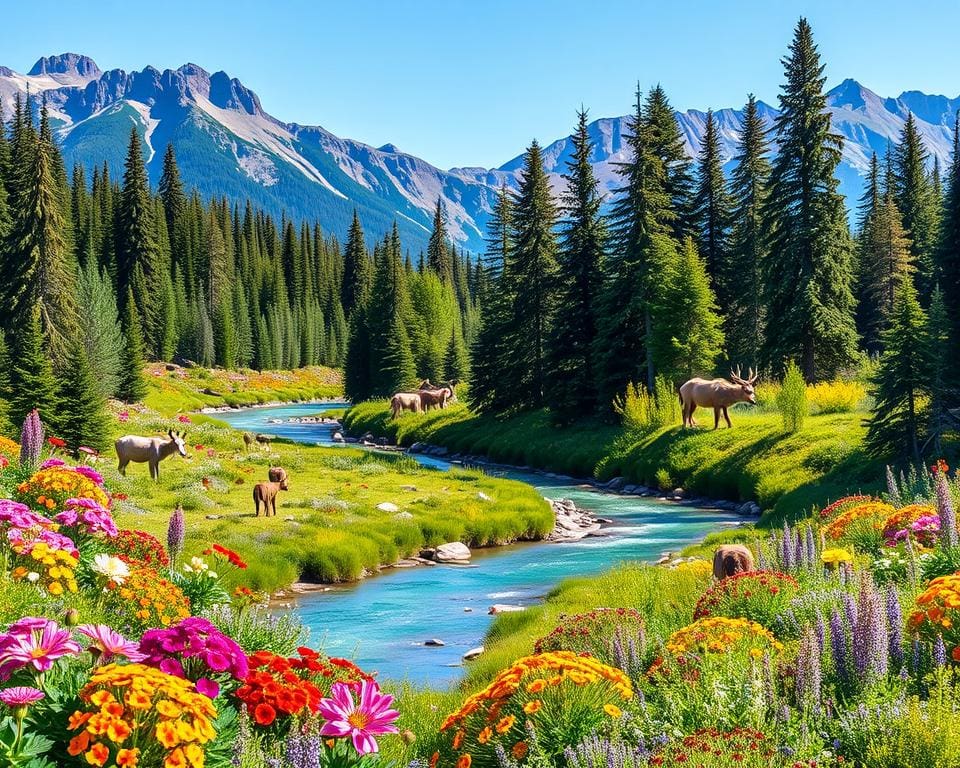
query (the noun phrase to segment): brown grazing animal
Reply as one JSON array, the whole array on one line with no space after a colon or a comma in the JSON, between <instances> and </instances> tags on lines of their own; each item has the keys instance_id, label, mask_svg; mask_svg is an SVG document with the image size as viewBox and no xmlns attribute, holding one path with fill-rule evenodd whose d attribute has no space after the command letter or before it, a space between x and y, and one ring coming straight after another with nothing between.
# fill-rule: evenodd
<instances>
[{"instance_id":1,"label":"brown grazing animal","mask_svg":"<svg viewBox=\"0 0 960 768\"><path fill-rule=\"evenodd\" d=\"M751 368L749 377L743 380L738 373L731 372L731 380L721 379L706 380L701 378L693 378L682 385L679 391L679 398L683 413L683 427L697 426L693 415L697 407L713 408L715 417L714 429L718 429L721 413L727 424L728 428L732 427L728 412L729 407L738 402L756 403L754 384L758 377Z\"/></svg>"},{"instance_id":2,"label":"brown grazing animal","mask_svg":"<svg viewBox=\"0 0 960 768\"><path fill-rule=\"evenodd\" d=\"M167 434L168 438L127 435L116 440L115 447L118 458L118 470L124 476L129 462L141 463L148 463L151 478L157 481L159 474L159 462L176 452L183 457L187 456L185 445L186 434L169 430Z\"/></svg>"},{"instance_id":3,"label":"brown grazing animal","mask_svg":"<svg viewBox=\"0 0 960 768\"><path fill-rule=\"evenodd\" d=\"M249 432L243 432L243 439L245 451L248 452L253 444L256 440L255 436Z\"/></svg>"},{"instance_id":4,"label":"brown grazing animal","mask_svg":"<svg viewBox=\"0 0 960 768\"><path fill-rule=\"evenodd\" d=\"M286 471L280 467L271 467L268 472L270 482L260 482L253 487L253 498L255 506L255 515L259 518L261 507L263 508L264 516L276 516L276 497L280 490L288 490L288 477Z\"/></svg>"},{"instance_id":5,"label":"brown grazing animal","mask_svg":"<svg viewBox=\"0 0 960 768\"><path fill-rule=\"evenodd\" d=\"M257 443L269 448L269 447L274 436L271 435L259 433L254 437Z\"/></svg>"},{"instance_id":6,"label":"brown grazing animal","mask_svg":"<svg viewBox=\"0 0 960 768\"><path fill-rule=\"evenodd\" d=\"M402 411L410 411L416 413L422 412L421 400L419 392L407 393L409 392L401 392L393 395L391 399L391 414L393 419L396 419Z\"/></svg>"},{"instance_id":7,"label":"brown grazing animal","mask_svg":"<svg viewBox=\"0 0 960 768\"><path fill-rule=\"evenodd\" d=\"M448 387L428 390L419 390L419 395L421 407L423 411L427 411L436 406L441 409L445 408L453 394L452 388Z\"/></svg>"},{"instance_id":8,"label":"brown grazing animal","mask_svg":"<svg viewBox=\"0 0 960 768\"><path fill-rule=\"evenodd\" d=\"M713 564L714 577L719 580L740 573L749 572L755 570L753 554L746 546L738 544L720 545L715 552Z\"/></svg>"}]
</instances>

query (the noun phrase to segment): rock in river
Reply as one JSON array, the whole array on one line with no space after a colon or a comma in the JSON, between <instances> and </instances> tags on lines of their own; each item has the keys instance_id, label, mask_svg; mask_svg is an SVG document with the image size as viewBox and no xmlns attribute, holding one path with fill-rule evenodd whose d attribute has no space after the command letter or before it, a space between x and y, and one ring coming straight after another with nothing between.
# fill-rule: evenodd
<instances>
[{"instance_id":1,"label":"rock in river","mask_svg":"<svg viewBox=\"0 0 960 768\"><path fill-rule=\"evenodd\" d=\"M446 645L442 640L434 638L426 641L423 645L430 647L442 647Z\"/></svg>"},{"instance_id":2,"label":"rock in river","mask_svg":"<svg viewBox=\"0 0 960 768\"><path fill-rule=\"evenodd\" d=\"M470 661L475 659L485 652L484 646L480 646L469 650L463 654L462 659L465 661Z\"/></svg>"}]
</instances>

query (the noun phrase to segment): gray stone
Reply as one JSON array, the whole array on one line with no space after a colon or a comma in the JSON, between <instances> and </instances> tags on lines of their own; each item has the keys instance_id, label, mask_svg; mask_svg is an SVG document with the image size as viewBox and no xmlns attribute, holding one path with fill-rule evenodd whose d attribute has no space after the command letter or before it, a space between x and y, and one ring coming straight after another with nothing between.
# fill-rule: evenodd
<instances>
[{"instance_id":1,"label":"gray stone","mask_svg":"<svg viewBox=\"0 0 960 768\"><path fill-rule=\"evenodd\" d=\"M376 506L376 510L377 509L384 512L392 513L396 513L400 511L400 508L395 504L391 502L382 502Z\"/></svg>"},{"instance_id":2,"label":"gray stone","mask_svg":"<svg viewBox=\"0 0 960 768\"><path fill-rule=\"evenodd\" d=\"M487 494L482 491L477 492L477 496L480 500L490 502L495 500Z\"/></svg>"},{"instance_id":3,"label":"gray stone","mask_svg":"<svg viewBox=\"0 0 960 768\"><path fill-rule=\"evenodd\" d=\"M434 559L439 562L453 563L466 562L471 559L471 552L469 548L461 542L451 542L440 545L436 549Z\"/></svg>"},{"instance_id":4,"label":"gray stone","mask_svg":"<svg viewBox=\"0 0 960 768\"><path fill-rule=\"evenodd\" d=\"M605 484L603 487L608 490L613 491L619 491L626 483L623 477L615 477Z\"/></svg>"},{"instance_id":5,"label":"gray stone","mask_svg":"<svg viewBox=\"0 0 960 768\"><path fill-rule=\"evenodd\" d=\"M424 643L425 646L430 647L442 647L446 645L442 640L434 638L429 640Z\"/></svg>"},{"instance_id":6,"label":"gray stone","mask_svg":"<svg viewBox=\"0 0 960 768\"><path fill-rule=\"evenodd\" d=\"M333 442L338 443L342 443L346 442L344 437L342 433L337 431L332 434L331 438Z\"/></svg>"},{"instance_id":7,"label":"gray stone","mask_svg":"<svg viewBox=\"0 0 960 768\"><path fill-rule=\"evenodd\" d=\"M524 606L504 604L495 604L489 608L488 615L496 615L504 613L519 612L526 610Z\"/></svg>"},{"instance_id":8,"label":"gray stone","mask_svg":"<svg viewBox=\"0 0 960 768\"><path fill-rule=\"evenodd\" d=\"M462 659L465 661L469 661L473 660L477 658L484 653L485 649L484 646L480 646L469 650L463 654Z\"/></svg>"},{"instance_id":9,"label":"gray stone","mask_svg":"<svg viewBox=\"0 0 960 768\"><path fill-rule=\"evenodd\" d=\"M413 515L411 513L403 511L395 514L395 519L406 520L413 519Z\"/></svg>"}]
</instances>

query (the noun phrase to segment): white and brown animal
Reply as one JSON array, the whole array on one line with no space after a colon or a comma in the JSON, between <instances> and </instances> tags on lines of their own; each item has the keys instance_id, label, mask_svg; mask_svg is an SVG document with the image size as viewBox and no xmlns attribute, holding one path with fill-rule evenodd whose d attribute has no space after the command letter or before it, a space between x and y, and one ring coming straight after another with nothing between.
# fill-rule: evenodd
<instances>
[{"instance_id":1,"label":"white and brown animal","mask_svg":"<svg viewBox=\"0 0 960 768\"><path fill-rule=\"evenodd\" d=\"M151 477L155 480L159 477L159 463L166 458L176 453L183 457L187 456L185 444L186 434L169 430L166 438L129 435L119 438L115 443L115 447L118 458L118 469L121 474L125 475L127 465L131 462L138 463L148 463Z\"/></svg>"},{"instance_id":2,"label":"white and brown animal","mask_svg":"<svg viewBox=\"0 0 960 768\"><path fill-rule=\"evenodd\" d=\"M269 482L260 482L253 487L253 499L255 506L255 515L259 517L262 509L265 516L276 516L276 497L280 490L288 490L288 474L282 467L271 467L268 471Z\"/></svg>"},{"instance_id":3,"label":"white and brown animal","mask_svg":"<svg viewBox=\"0 0 960 768\"><path fill-rule=\"evenodd\" d=\"M393 419L397 419L401 412L408 411L418 413L422 411L420 392L400 392L393 395L390 402L391 406L391 414Z\"/></svg>"},{"instance_id":4,"label":"white and brown animal","mask_svg":"<svg viewBox=\"0 0 960 768\"><path fill-rule=\"evenodd\" d=\"M443 386L435 388L419 390L420 404L423 411L427 411L436 408L444 409L449 403L453 401L454 395L452 387L448 386Z\"/></svg>"},{"instance_id":5,"label":"white and brown animal","mask_svg":"<svg viewBox=\"0 0 960 768\"><path fill-rule=\"evenodd\" d=\"M714 577L719 580L741 573L750 572L755 570L753 554L749 548L740 544L720 545L715 552L713 564Z\"/></svg>"},{"instance_id":6,"label":"white and brown animal","mask_svg":"<svg viewBox=\"0 0 960 768\"><path fill-rule=\"evenodd\" d=\"M250 448L255 443L256 439L255 435L249 432L244 432L242 437L244 444L244 448L246 452L249 452Z\"/></svg>"},{"instance_id":7,"label":"white and brown animal","mask_svg":"<svg viewBox=\"0 0 960 768\"><path fill-rule=\"evenodd\" d=\"M754 385L758 377L751 368L749 378L743 379L739 373L731 373L730 380L720 378L709 380L698 378L692 378L680 387L679 396L683 414L683 427L696 427L694 413L698 407L713 408L715 417L714 429L718 429L721 413L725 420L728 428L732 427L727 408L738 402L757 403Z\"/></svg>"}]
</instances>

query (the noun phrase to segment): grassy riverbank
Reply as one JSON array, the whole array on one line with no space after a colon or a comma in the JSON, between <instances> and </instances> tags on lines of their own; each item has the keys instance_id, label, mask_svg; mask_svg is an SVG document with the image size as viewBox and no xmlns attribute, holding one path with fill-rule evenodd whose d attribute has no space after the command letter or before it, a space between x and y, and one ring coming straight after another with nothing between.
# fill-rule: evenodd
<instances>
[{"instance_id":1,"label":"grassy riverbank","mask_svg":"<svg viewBox=\"0 0 960 768\"><path fill-rule=\"evenodd\" d=\"M239 552L250 565L243 579L253 587L271 591L299 579L330 582L355 580L381 566L418 552L423 547L457 540L477 548L540 537L552 528L553 513L536 490L517 482L494 479L472 470L434 471L403 455L375 454L357 449L304 446L277 440L268 448L246 452L239 432L209 416L173 416L204 396L197 390L208 378L192 369L186 376L152 375L146 406L113 406L114 434L162 434L171 428L186 429L189 458L172 457L161 463L159 483L151 481L146 465L129 465L126 478L119 475L112 452L97 466L118 498L113 511L121 527L142 529L165 539L168 516L178 503L187 511L187 555L197 554L215 541ZM277 517L256 519L253 514L252 489L274 464L285 467L291 475L290 491L280 493ZM242 382L310 381L314 389L293 390L319 395L327 385L313 377L280 372L248 375ZM238 393L265 400L289 399L279 387L260 386ZM376 507L385 502L397 505L399 512L382 511Z\"/></svg>"},{"instance_id":2,"label":"grassy riverbank","mask_svg":"<svg viewBox=\"0 0 960 768\"><path fill-rule=\"evenodd\" d=\"M529 413L506 419L478 417L461 404L423 414L406 414L396 421L390 419L387 402L360 403L347 412L344 424L351 434L369 432L394 438L401 445L423 442L447 446L451 451L488 456L493 460L604 480L621 475L627 482L671 489L676 486L714 498L757 501L766 512L764 521L773 524L808 513L813 504L822 505L849 492L875 489L883 468L863 450L864 414L859 412L809 416L800 433L783 433L779 414L738 408L732 412L733 430L682 430L679 425L648 433L631 433L616 425L591 423L561 429L551 424L548 412Z\"/></svg>"}]
</instances>

